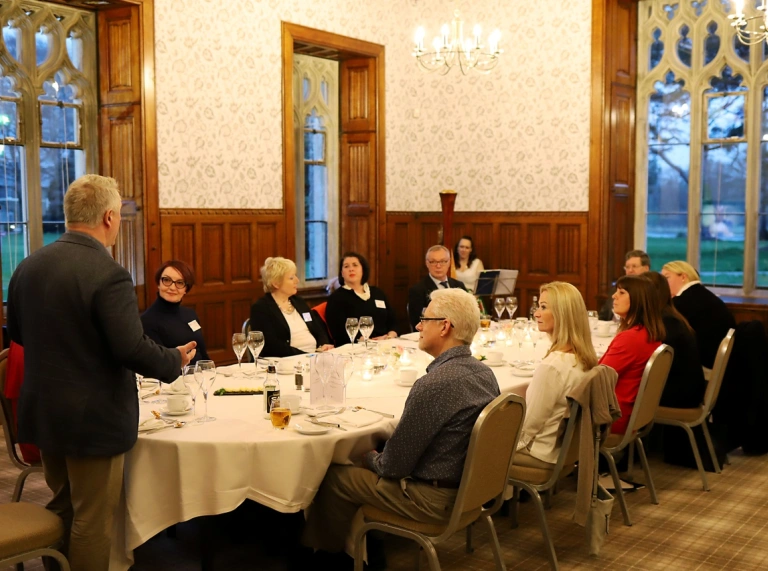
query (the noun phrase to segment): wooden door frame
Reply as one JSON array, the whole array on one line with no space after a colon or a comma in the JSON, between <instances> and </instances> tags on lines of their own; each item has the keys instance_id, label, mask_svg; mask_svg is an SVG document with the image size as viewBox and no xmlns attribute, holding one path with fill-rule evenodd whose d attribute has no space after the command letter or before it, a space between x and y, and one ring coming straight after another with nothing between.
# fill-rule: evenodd
<instances>
[{"instance_id":1,"label":"wooden door frame","mask_svg":"<svg viewBox=\"0 0 768 571\"><path fill-rule=\"evenodd\" d=\"M375 266L375 275L381 276L386 239L384 232L384 224L386 219L385 152L385 77L384 46L287 22L281 22L282 39L283 151L283 204L286 234L285 247L285 255L292 257L296 247L296 236L294 230L296 222L296 167L294 137L293 96L293 58L295 42L300 42L323 48L336 53L339 61L348 59L365 57L375 59L376 79L376 137L377 141L376 162L377 206L375 212L375 224L380 230L374 250L379 253L374 260L368 261Z\"/></svg>"}]
</instances>

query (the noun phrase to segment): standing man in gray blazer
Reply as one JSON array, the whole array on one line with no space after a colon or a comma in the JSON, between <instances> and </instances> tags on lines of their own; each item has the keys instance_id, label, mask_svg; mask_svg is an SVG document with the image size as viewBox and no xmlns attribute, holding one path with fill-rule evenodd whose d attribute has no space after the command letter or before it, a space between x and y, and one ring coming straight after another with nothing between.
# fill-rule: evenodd
<instances>
[{"instance_id":1,"label":"standing man in gray blazer","mask_svg":"<svg viewBox=\"0 0 768 571\"><path fill-rule=\"evenodd\" d=\"M120 223L121 199L115 179L87 174L73 182L64 196L64 212L67 231L60 239L30 255L17 267L8 286L7 323L11 339L24 347L25 373L18 409L20 442L36 444L41 450L45 478L54 495L47 508L62 517L67 529L65 549L73 569L91 571L108 569L114 516L122 488L124 455L136 443L138 431L138 399L134 372L166 380L174 379L195 354L195 342L172 349L160 347L143 334L131 275L113 259L108 249L115 245Z\"/></svg>"}]
</instances>

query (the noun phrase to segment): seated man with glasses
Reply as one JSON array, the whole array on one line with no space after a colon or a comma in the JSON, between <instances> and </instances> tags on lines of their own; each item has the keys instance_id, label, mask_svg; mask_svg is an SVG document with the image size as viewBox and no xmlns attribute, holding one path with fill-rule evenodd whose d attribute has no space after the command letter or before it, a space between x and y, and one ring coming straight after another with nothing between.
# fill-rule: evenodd
<instances>
[{"instance_id":1,"label":"seated man with glasses","mask_svg":"<svg viewBox=\"0 0 768 571\"><path fill-rule=\"evenodd\" d=\"M493 372L473 357L469 346L479 326L479 310L473 295L459 289L441 290L432 292L430 302L416 329L420 332L419 348L435 357L424 376L417 380L410 392L398 425L380 453L374 450L363 455L361 467L349 465L331 465L309 511L303 538L304 545L329 552L346 551L353 555L352 539L360 519L356 515L361 505L370 505L423 523L444 523L450 517L463 470L471 433L479 414L501 392ZM335 568L341 568L340 561L335 561Z\"/></svg>"},{"instance_id":2,"label":"seated man with glasses","mask_svg":"<svg viewBox=\"0 0 768 571\"><path fill-rule=\"evenodd\" d=\"M182 298L190 292L195 281L194 273L191 267L183 261L173 260L163 263L154 275L158 290L158 298L140 317L146 335L158 344L170 348L185 344L192 340L197 342L197 352L190 364L194 364L200 360L208 360L202 329L195 310L181 305Z\"/></svg>"},{"instance_id":3,"label":"seated man with glasses","mask_svg":"<svg viewBox=\"0 0 768 571\"><path fill-rule=\"evenodd\" d=\"M640 275L650 271L650 258L648 254L641 250L632 250L625 255L625 263L624 267L625 275ZM613 299L611 294L606 300L599 312L599 319L603 321L610 321L614 319L613 304Z\"/></svg>"},{"instance_id":4,"label":"seated man with glasses","mask_svg":"<svg viewBox=\"0 0 768 571\"><path fill-rule=\"evenodd\" d=\"M464 284L460 281L448 276L450 268L450 251L445 247L438 244L429 248L425 258L428 275L409 289L408 317L412 328L415 329L424 310L429 303L431 293L438 289L458 288L466 291Z\"/></svg>"}]
</instances>

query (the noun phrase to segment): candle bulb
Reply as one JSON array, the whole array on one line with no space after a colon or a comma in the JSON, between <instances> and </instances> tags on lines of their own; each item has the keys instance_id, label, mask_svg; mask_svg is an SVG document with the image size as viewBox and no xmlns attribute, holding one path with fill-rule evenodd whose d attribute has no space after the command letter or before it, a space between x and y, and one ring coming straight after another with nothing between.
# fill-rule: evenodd
<instances>
[{"instance_id":1,"label":"candle bulb","mask_svg":"<svg viewBox=\"0 0 768 571\"><path fill-rule=\"evenodd\" d=\"M743 16L744 0L735 0L736 12L738 17L740 18Z\"/></svg>"},{"instance_id":2,"label":"candle bulb","mask_svg":"<svg viewBox=\"0 0 768 571\"><path fill-rule=\"evenodd\" d=\"M441 29L442 39L442 43L443 47L447 49L449 46L449 32L450 30L448 24L444 24Z\"/></svg>"},{"instance_id":3,"label":"candle bulb","mask_svg":"<svg viewBox=\"0 0 768 571\"><path fill-rule=\"evenodd\" d=\"M419 27L416 31L415 37L416 51L423 51L424 43L423 43L425 32L423 27Z\"/></svg>"},{"instance_id":4,"label":"candle bulb","mask_svg":"<svg viewBox=\"0 0 768 571\"><path fill-rule=\"evenodd\" d=\"M475 42L475 48L478 49L480 48L480 44L481 28L479 25L475 25L473 29L473 33Z\"/></svg>"}]
</instances>

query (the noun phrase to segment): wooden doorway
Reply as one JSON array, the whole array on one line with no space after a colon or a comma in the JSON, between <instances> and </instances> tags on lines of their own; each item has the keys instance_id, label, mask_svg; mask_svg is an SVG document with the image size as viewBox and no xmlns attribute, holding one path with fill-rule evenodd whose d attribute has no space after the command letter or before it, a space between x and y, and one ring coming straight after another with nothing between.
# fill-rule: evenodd
<instances>
[{"instance_id":1,"label":"wooden doorway","mask_svg":"<svg viewBox=\"0 0 768 571\"><path fill-rule=\"evenodd\" d=\"M339 237L340 249L357 251L368 259L371 266L370 282L375 284L380 272L380 253L384 242L381 230L384 225L386 209L385 201L384 84L384 46L284 22L282 26L283 104L283 205L285 213L286 245L287 256L293 257L296 250L296 234L292 231L296 224L296 178L295 119L293 111L294 91L293 73L295 53L339 61L340 82L339 209Z\"/></svg>"}]
</instances>

